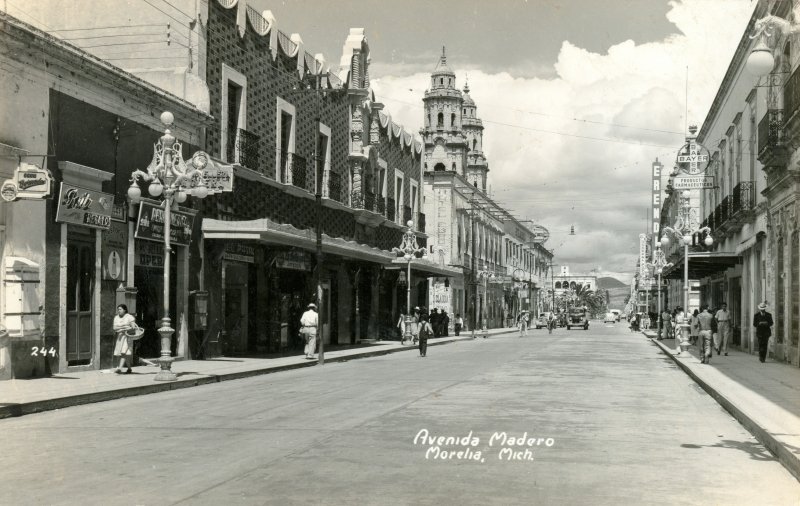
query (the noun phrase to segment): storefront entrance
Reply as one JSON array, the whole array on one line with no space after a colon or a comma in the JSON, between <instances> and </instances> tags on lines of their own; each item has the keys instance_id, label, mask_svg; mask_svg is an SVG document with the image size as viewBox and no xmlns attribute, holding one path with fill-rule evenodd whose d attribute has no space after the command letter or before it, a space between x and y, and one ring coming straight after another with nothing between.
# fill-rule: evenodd
<instances>
[{"instance_id":1,"label":"storefront entrance","mask_svg":"<svg viewBox=\"0 0 800 506\"><path fill-rule=\"evenodd\" d=\"M95 247L92 234L69 235L67 251L67 329L66 350L68 366L89 365L93 355L94 331L93 327L94 315Z\"/></svg>"}]
</instances>

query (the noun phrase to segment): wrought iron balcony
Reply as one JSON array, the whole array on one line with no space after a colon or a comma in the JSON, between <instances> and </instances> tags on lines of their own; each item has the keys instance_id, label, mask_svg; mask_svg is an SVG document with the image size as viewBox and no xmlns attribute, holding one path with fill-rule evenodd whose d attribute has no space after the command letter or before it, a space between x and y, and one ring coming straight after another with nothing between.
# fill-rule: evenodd
<instances>
[{"instance_id":1,"label":"wrought iron balcony","mask_svg":"<svg viewBox=\"0 0 800 506\"><path fill-rule=\"evenodd\" d=\"M386 201L385 197L379 195L376 201L376 212L379 214L386 216Z\"/></svg>"},{"instance_id":2,"label":"wrought iron balcony","mask_svg":"<svg viewBox=\"0 0 800 506\"><path fill-rule=\"evenodd\" d=\"M343 202L342 193L342 178L340 174L332 171L328 173L328 197L331 199L341 203Z\"/></svg>"},{"instance_id":3,"label":"wrought iron balcony","mask_svg":"<svg viewBox=\"0 0 800 506\"><path fill-rule=\"evenodd\" d=\"M394 199L388 197L386 207L387 213L386 218L391 221L395 221L396 213L396 203Z\"/></svg>"},{"instance_id":4,"label":"wrought iron balcony","mask_svg":"<svg viewBox=\"0 0 800 506\"><path fill-rule=\"evenodd\" d=\"M282 152L280 162L280 180L285 184L290 184L295 187L303 189L313 193L314 189L314 181L313 172L310 173L305 158L299 156L294 153Z\"/></svg>"},{"instance_id":5,"label":"wrought iron balcony","mask_svg":"<svg viewBox=\"0 0 800 506\"><path fill-rule=\"evenodd\" d=\"M733 193L731 195L731 200L729 214L731 227L738 230L746 222L754 218L755 214L755 183L751 181L742 181L734 187Z\"/></svg>"},{"instance_id":6,"label":"wrought iron balcony","mask_svg":"<svg viewBox=\"0 0 800 506\"><path fill-rule=\"evenodd\" d=\"M727 196L719 203L714 212L714 217L715 231L719 233L724 233L724 228L729 217L729 204L730 198Z\"/></svg>"},{"instance_id":7,"label":"wrought iron balcony","mask_svg":"<svg viewBox=\"0 0 800 506\"><path fill-rule=\"evenodd\" d=\"M784 111L781 109L769 109L758 124L758 148L757 152L759 160L763 162L767 161L774 155L773 150L784 147Z\"/></svg>"},{"instance_id":8,"label":"wrought iron balcony","mask_svg":"<svg viewBox=\"0 0 800 506\"><path fill-rule=\"evenodd\" d=\"M243 129L236 129L228 132L227 153L227 160L231 163L235 163L253 170L259 171L259 159L260 137Z\"/></svg>"},{"instance_id":9,"label":"wrought iron balcony","mask_svg":"<svg viewBox=\"0 0 800 506\"><path fill-rule=\"evenodd\" d=\"M403 224L405 225L408 221L412 221L413 219L412 208L409 206L403 206Z\"/></svg>"},{"instance_id":10,"label":"wrought iron balcony","mask_svg":"<svg viewBox=\"0 0 800 506\"><path fill-rule=\"evenodd\" d=\"M364 202L364 209L374 212L375 210L375 194L370 192L366 192L363 194Z\"/></svg>"}]
</instances>

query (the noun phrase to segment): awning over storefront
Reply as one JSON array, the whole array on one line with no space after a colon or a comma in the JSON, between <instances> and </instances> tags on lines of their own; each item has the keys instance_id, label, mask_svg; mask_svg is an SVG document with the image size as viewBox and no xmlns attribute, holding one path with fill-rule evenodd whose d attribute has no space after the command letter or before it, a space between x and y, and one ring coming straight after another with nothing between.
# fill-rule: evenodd
<instances>
[{"instance_id":1,"label":"awning over storefront","mask_svg":"<svg viewBox=\"0 0 800 506\"><path fill-rule=\"evenodd\" d=\"M462 269L438 264L424 259L415 258L411 260L411 269L416 271L425 273L431 276L444 277L459 277L464 275ZM390 264L400 267L407 267L407 261L401 257L395 257Z\"/></svg>"},{"instance_id":2,"label":"awning over storefront","mask_svg":"<svg viewBox=\"0 0 800 506\"><path fill-rule=\"evenodd\" d=\"M689 279L700 279L725 270L732 267L741 262L741 256L730 252L689 252ZM681 279L685 276L683 272L684 260L682 252L680 256L676 261L674 265L662 273L662 278L671 279Z\"/></svg>"},{"instance_id":3,"label":"awning over storefront","mask_svg":"<svg viewBox=\"0 0 800 506\"><path fill-rule=\"evenodd\" d=\"M297 247L313 251L316 247L316 236L315 231L298 229L290 225L276 223L266 218L246 221L226 221L205 218L202 223L202 231L204 239L235 240L251 240L269 244ZM361 260L385 264L391 263L395 257L392 253L351 241L333 237L323 234L322 243L323 252Z\"/></svg>"}]
</instances>

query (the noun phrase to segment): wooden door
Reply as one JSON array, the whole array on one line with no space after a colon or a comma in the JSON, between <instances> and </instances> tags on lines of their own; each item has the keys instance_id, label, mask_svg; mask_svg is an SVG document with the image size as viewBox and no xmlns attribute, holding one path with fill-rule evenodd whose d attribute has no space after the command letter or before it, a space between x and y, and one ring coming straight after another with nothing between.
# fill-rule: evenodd
<instances>
[{"instance_id":1,"label":"wooden door","mask_svg":"<svg viewBox=\"0 0 800 506\"><path fill-rule=\"evenodd\" d=\"M67 257L67 331L66 348L68 365L86 365L90 363L93 355L93 323L94 319L93 304L95 277L95 249L93 243L80 241L71 241L68 246Z\"/></svg>"}]
</instances>

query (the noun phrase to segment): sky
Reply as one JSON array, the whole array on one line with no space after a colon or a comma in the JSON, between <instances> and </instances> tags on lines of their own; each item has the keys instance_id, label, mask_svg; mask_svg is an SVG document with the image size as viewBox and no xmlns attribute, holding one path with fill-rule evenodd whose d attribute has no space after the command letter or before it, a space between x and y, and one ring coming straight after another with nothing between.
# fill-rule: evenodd
<instances>
[{"instance_id":1,"label":"sky","mask_svg":"<svg viewBox=\"0 0 800 506\"><path fill-rule=\"evenodd\" d=\"M648 231L651 166L656 157L670 170L690 124L701 125L757 2L746 0L576 0L482 1L430 0L331 2L250 0L257 9L271 9L282 32L300 34L309 53L323 52L331 67L337 69L342 45L350 27L363 27L371 47L371 85L393 120L418 133L423 121L422 97L442 49L446 45L449 66L455 71L459 89L467 80L484 126L484 149L490 168L491 195L522 219L531 219L549 229L552 235L545 247L554 248L554 263L569 266L572 273L595 273L630 281L638 256L638 234Z\"/></svg>"},{"instance_id":2,"label":"sky","mask_svg":"<svg viewBox=\"0 0 800 506\"><path fill-rule=\"evenodd\" d=\"M323 53L332 70L338 70L342 47L351 27L364 28L370 47L372 89L393 120L415 134L423 124L423 96L444 45L459 88L467 81L484 125L484 151L490 166L489 183L492 197L521 219L530 219L551 230L546 247L554 250L554 263L569 266L571 273L610 275L627 282L635 270L638 254L638 235L649 230L651 164L657 157L669 171L690 124L701 125L757 3L753 0L242 0L259 11L270 10L283 33L299 33L309 54ZM188 0L119 0L156 13L166 11L175 16L175 47L157 55L167 64L185 58L178 43L187 16L177 8ZM57 2L67 19L54 20L49 28L70 28L69 9L96 0L39 0L33 3L6 0L15 15L44 19L44 7ZM121 51L116 44L95 49L117 64L115 51ZM108 44L99 31L87 40L74 39L74 44ZM60 31L63 38L81 37L80 32Z\"/></svg>"}]
</instances>

